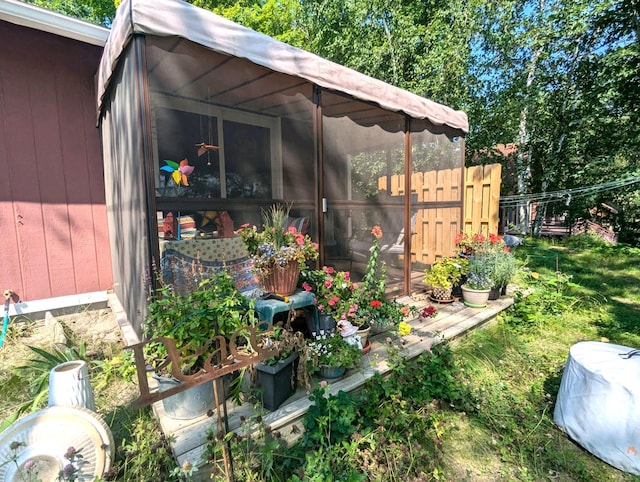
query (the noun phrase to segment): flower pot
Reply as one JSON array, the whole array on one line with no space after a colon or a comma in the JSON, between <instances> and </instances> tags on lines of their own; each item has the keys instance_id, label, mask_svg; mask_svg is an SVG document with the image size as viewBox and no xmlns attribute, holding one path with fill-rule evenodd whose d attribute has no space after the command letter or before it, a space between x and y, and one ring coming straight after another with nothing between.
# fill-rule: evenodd
<instances>
[{"instance_id":1,"label":"flower pot","mask_svg":"<svg viewBox=\"0 0 640 482\"><path fill-rule=\"evenodd\" d=\"M326 380L331 380L340 378L344 375L346 371L346 367L333 367L322 365L320 368L319 375L321 379Z\"/></svg>"},{"instance_id":2,"label":"flower pot","mask_svg":"<svg viewBox=\"0 0 640 482\"><path fill-rule=\"evenodd\" d=\"M448 301L452 299L452 288L445 288L434 286L432 289L431 298L436 301Z\"/></svg>"},{"instance_id":3,"label":"flower pot","mask_svg":"<svg viewBox=\"0 0 640 482\"><path fill-rule=\"evenodd\" d=\"M471 289L464 285L462 287L463 300L464 304L470 307L477 308L481 308L486 307L488 299L489 299L490 289L480 290Z\"/></svg>"},{"instance_id":4,"label":"flower pot","mask_svg":"<svg viewBox=\"0 0 640 482\"><path fill-rule=\"evenodd\" d=\"M371 327L369 325L368 327L364 329L359 329L356 334L360 336L360 340L363 347L367 344L368 338L371 331Z\"/></svg>"},{"instance_id":5,"label":"flower pot","mask_svg":"<svg viewBox=\"0 0 640 482\"><path fill-rule=\"evenodd\" d=\"M207 413L209 409L215 406L213 384L212 382L206 382L190 388L182 392L173 395L162 400L164 410L169 417L181 420L187 420L199 417ZM179 386L182 382L172 378L152 374L153 378L157 381L159 392L166 391L176 386ZM221 384L222 379L216 381Z\"/></svg>"},{"instance_id":6,"label":"flower pot","mask_svg":"<svg viewBox=\"0 0 640 482\"><path fill-rule=\"evenodd\" d=\"M297 261L289 261L284 267L276 266L270 274L262 278L262 284L264 289L269 292L284 296L292 295L296 290L297 285L300 274L300 266Z\"/></svg>"},{"instance_id":7,"label":"flower pot","mask_svg":"<svg viewBox=\"0 0 640 482\"><path fill-rule=\"evenodd\" d=\"M294 353L285 359L280 361L275 365L267 365L260 363L256 365L257 375L255 388L261 390L260 396L265 409L272 411L276 410L281 404L295 392L297 366L299 358L299 353Z\"/></svg>"},{"instance_id":8,"label":"flower pot","mask_svg":"<svg viewBox=\"0 0 640 482\"><path fill-rule=\"evenodd\" d=\"M501 287L492 287L490 290L489 298L487 299L492 300L496 300L500 298L501 294Z\"/></svg>"},{"instance_id":9,"label":"flower pot","mask_svg":"<svg viewBox=\"0 0 640 482\"><path fill-rule=\"evenodd\" d=\"M95 407L94 396L90 382L87 363L81 360L76 360L59 364L52 369L49 376L49 386L48 407L60 405L69 406L80 406L95 411Z\"/></svg>"},{"instance_id":10,"label":"flower pot","mask_svg":"<svg viewBox=\"0 0 640 482\"><path fill-rule=\"evenodd\" d=\"M465 283L467 279L467 275L465 273L461 278L459 282L455 283L453 287L452 286L452 291L451 295L458 298L462 297L462 291L461 286Z\"/></svg>"},{"instance_id":11,"label":"flower pot","mask_svg":"<svg viewBox=\"0 0 640 482\"><path fill-rule=\"evenodd\" d=\"M335 332L337 324L336 320L331 316L326 314L318 313L316 326L316 319L315 314L311 312L307 312L305 315L305 319L307 327L309 334L315 333L316 335L325 334L331 334Z\"/></svg>"}]
</instances>

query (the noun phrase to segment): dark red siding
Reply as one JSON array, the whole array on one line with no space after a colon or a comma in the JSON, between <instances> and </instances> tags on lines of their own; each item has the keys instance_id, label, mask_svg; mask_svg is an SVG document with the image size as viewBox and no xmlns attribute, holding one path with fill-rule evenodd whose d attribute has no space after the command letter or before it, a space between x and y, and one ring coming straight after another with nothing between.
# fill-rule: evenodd
<instances>
[{"instance_id":1,"label":"dark red siding","mask_svg":"<svg viewBox=\"0 0 640 482\"><path fill-rule=\"evenodd\" d=\"M99 133L96 126L94 76L101 54L101 48L58 36L0 21L0 236L0 291L11 288L25 301L111 289L112 274L106 217L104 181Z\"/></svg>"}]
</instances>

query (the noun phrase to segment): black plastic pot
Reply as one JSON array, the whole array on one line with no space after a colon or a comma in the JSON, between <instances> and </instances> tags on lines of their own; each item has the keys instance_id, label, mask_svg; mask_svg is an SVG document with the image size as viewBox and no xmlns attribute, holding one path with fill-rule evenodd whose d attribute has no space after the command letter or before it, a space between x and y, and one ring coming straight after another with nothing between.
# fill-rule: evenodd
<instances>
[{"instance_id":1,"label":"black plastic pot","mask_svg":"<svg viewBox=\"0 0 640 482\"><path fill-rule=\"evenodd\" d=\"M273 366L260 363L256 367L257 372L256 387L261 393L262 403L265 409L272 411L276 410L282 403L294 393L297 379L296 375L299 356L297 352L293 354Z\"/></svg>"}]
</instances>

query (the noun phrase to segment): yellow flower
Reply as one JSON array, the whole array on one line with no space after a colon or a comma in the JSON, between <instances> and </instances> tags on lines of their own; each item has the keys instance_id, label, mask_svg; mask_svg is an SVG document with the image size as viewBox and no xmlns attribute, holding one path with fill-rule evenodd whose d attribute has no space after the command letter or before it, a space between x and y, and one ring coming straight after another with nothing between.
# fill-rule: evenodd
<instances>
[{"instance_id":1,"label":"yellow flower","mask_svg":"<svg viewBox=\"0 0 640 482\"><path fill-rule=\"evenodd\" d=\"M407 323L403 321L404 322L400 322L398 326L399 334L402 336L408 335L411 331L411 326Z\"/></svg>"}]
</instances>

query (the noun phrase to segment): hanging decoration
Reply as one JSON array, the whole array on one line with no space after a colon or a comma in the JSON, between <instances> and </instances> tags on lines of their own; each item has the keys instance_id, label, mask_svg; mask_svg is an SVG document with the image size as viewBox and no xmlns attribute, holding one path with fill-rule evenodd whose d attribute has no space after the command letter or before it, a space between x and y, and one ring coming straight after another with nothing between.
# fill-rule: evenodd
<instances>
[{"instance_id":1,"label":"hanging decoration","mask_svg":"<svg viewBox=\"0 0 640 482\"><path fill-rule=\"evenodd\" d=\"M204 154L209 152L210 151L219 149L219 146L217 146L209 144L202 142L194 145L199 148L197 153L199 158L200 157Z\"/></svg>"},{"instance_id":2,"label":"hanging decoration","mask_svg":"<svg viewBox=\"0 0 640 482\"><path fill-rule=\"evenodd\" d=\"M161 167L160 170L170 173L172 178L177 185L189 186L187 178L194 171L194 166L190 166L186 158L179 162L179 164L174 161L170 160L164 160L166 165Z\"/></svg>"}]
</instances>

